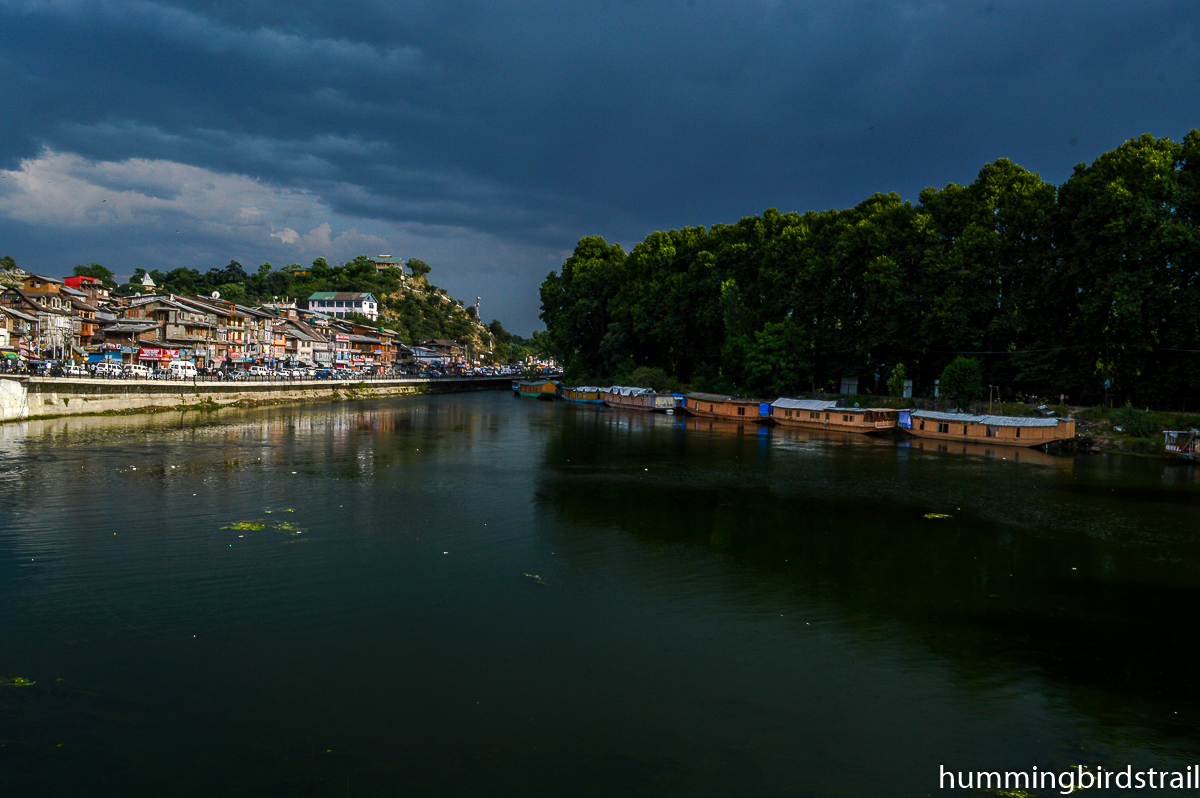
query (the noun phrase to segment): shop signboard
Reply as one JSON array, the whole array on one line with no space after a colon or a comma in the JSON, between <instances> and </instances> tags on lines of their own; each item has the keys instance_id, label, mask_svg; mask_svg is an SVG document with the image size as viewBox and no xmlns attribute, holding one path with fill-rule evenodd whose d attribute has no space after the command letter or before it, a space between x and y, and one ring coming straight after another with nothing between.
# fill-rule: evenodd
<instances>
[{"instance_id":1,"label":"shop signboard","mask_svg":"<svg viewBox=\"0 0 1200 798\"><path fill-rule=\"evenodd\" d=\"M177 358L179 354L179 349L151 348L142 348L139 355L140 359L154 361L172 360Z\"/></svg>"}]
</instances>

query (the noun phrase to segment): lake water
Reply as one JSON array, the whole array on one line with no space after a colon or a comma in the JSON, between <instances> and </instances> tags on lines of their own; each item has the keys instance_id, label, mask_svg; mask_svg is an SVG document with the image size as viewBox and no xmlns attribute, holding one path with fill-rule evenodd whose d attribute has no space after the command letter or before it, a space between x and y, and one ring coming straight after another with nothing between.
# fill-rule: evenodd
<instances>
[{"instance_id":1,"label":"lake water","mask_svg":"<svg viewBox=\"0 0 1200 798\"><path fill-rule=\"evenodd\" d=\"M488 393L198 414L60 420L0 426L0 678L0 796L912 796L939 794L939 770L1181 769L1198 763L1197 616L1200 612L1200 469L1184 462L985 448L949 452L874 439L820 435L526 400Z\"/></svg>"}]
</instances>

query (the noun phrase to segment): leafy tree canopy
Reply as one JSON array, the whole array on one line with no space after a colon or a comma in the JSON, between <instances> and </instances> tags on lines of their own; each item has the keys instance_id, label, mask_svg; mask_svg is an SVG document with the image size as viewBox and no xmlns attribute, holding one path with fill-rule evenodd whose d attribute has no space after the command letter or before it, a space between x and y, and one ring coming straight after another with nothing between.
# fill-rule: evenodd
<instances>
[{"instance_id":1,"label":"leafy tree canopy","mask_svg":"<svg viewBox=\"0 0 1200 798\"><path fill-rule=\"evenodd\" d=\"M981 365L976 359L959 356L947 365L942 372L940 380L940 392L953 404L965 409L971 401L981 396L983 391L983 379Z\"/></svg>"}]
</instances>

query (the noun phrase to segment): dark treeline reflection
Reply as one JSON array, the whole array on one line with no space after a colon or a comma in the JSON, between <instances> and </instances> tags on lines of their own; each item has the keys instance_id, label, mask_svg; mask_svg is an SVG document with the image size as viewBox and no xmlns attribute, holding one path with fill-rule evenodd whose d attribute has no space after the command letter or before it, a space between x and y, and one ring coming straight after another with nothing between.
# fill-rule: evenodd
<instances>
[{"instance_id":1,"label":"dark treeline reflection","mask_svg":"<svg viewBox=\"0 0 1200 798\"><path fill-rule=\"evenodd\" d=\"M560 530L593 529L629 535L648 547L710 552L748 570L750 578L781 586L801 600L821 605L851 634L899 636L944 660L970 685L982 687L1011 674L1034 674L1119 738L1146 732L1194 741L1193 719L1200 708L1194 668L1200 648L1192 631L1200 619L1200 578L1193 520L1200 500L1194 479L1177 486L1145 484L1148 476L1162 475L1163 463L1138 461L1129 475L1073 467L1073 459L1046 456L1032 465L969 455L916 452L875 440L833 441L816 437L801 441L748 427L696 432L692 422L611 413L566 424L552 440L537 496ZM564 531L561 546L571 552L570 534ZM933 510L951 517L925 518Z\"/></svg>"}]
</instances>

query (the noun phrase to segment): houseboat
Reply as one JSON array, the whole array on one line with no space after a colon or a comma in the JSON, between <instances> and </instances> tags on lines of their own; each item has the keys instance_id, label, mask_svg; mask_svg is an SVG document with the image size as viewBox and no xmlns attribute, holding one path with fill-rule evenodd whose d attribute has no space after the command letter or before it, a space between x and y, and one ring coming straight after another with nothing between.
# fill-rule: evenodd
<instances>
[{"instance_id":1,"label":"houseboat","mask_svg":"<svg viewBox=\"0 0 1200 798\"><path fill-rule=\"evenodd\" d=\"M570 402L583 403L600 405L604 404L603 388L595 387L577 387L573 388L563 387L560 392L561 398Z\"/></svg>"},{"instance_id":2,"label":"houseboat","mask_svg":"<svg viewBox=\"0 0 1200 798\"><path fill-rule=\"evenodd\" d=\"M552 380L530 380L518 382L518 395L524 398L532 398L549 400L553 400L557 395L559 384Z\"/></svg>"},{"instance_id":3,"label":"houseboat","mask_svg":"<svg viewBox=\"0 0 1200 798\"><path fill-rule=\"evenodd\" d=\"M973 441L987 444L1032 447L1073 439L1075 435L1075 421L1071 419L1035 418L924 411L900 411L897 426L915 437L947 441Z\"/></svg>"},{"instance_id":4,"label":"houseboat","mask_svg":"<svg viewBox=\"0 0 1200 798\"><path fill-rule=\"evenodd\" d=\"M612 407L659 412L672 411L679 406L679 401L675 394L659 394L650 389L637 387L617 386L612 386L602 390L605 403Z\"/></svg>"},{"instance_id":5,"label":"houseboat","mask_svg":"<svg viewBox=\"0 0 1200 798\"><path fill-rule=\"evenodd\" d=\"M869 433L889 431L896 427L899 411L894 409L880 408L837 407L834 401L779 398L770 405L770 417L773 422L782 426L788 426L857 433Z\"/></svg>"},{"instance_id":6,"label":"houseboat","mask_svg":"<svg viewBox=\"0 0 1200 798\"><path fill-rule=\"evenodd\" d=\"M1198 441L1200 441L1200 430L1194 429L1183 431L1164 431L1166 452L1194 461L1200 462L1200 450L1198 450Z\"/></svg>"},{"instance_id":7,"label":"houseboat","mask_svg":"<svg viewBox=\"0 0 1200 798\"><path fill-rule=\"evenodd\" d=\"M757 399L748 399L705 393L688 393L685 398L684 407L692 415L704 417L756 421L769 418L770 405Z\"/></svg>"}]
</instances>

